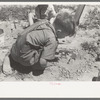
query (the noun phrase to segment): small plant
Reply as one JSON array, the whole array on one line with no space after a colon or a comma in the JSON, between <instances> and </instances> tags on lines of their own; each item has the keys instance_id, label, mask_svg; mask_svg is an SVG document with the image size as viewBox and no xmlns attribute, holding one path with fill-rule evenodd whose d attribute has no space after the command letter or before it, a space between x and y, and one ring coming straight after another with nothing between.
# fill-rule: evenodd
<instances>
[{"instance_id":1,"label":"small plant","mask_svg":"<svg viewBox=\"0 0 100 100\"><path fill-rule=\"evenodd\" d=\"M86 20L84 24L80 26L83 27L86 29L87 27L88 29L99 28L100 24L100 12L96 6L94 9L89 11L87 16L85 18Z\"/></svg>"},{"instance_id":2,"label":"small plant","mask_svg":"<svg viewBox=\"0 0 100 100\"><path fill-rule=\"evenodd\" d=\"M81 42L82 49L86 51L88 51L88 53L95 52L96 52L98 48L93 44L95 43L91 43L86 42L82 43Z\"/></svg>"},{"instance_id":3,"label":"small plant","mask_svg":"<svg viewBox=\"0 0 100 100\"><path fill-rule=\"evenodd\" d=\"M35 9L35 8L34 4L33 6L29 5L24 6L24 7L20 5L20 6L15 5L11 5L9 6L2 6L0 10L0 20L4 21L11 20L16 20L14 19L23 20L27 20L28 18L28 10L31 9Z\"/></svg>"}]
</instances>

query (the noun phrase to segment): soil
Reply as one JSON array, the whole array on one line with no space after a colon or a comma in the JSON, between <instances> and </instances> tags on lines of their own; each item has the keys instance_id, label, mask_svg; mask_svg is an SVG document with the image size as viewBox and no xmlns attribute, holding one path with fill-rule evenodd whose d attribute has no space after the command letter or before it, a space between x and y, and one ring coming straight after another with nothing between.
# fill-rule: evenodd
<instances>
[{"instance_id":1,"label":"soil","mask_svg":"<svg viewBox=\"0 0 100 100\"><path fill-rule=\"evenodd\" d=\"M91 29L86 29L78 28L76 33L77 33L75 37L70 37L72 38L67 37L62 40L58 40L61 42L64 42L59 44L57 51L58 54L56 56L58 57L58 61L56 62L50 62L48 67L44 70L43 74L41 74L37 76L33 75L31 71L29 74L23 74L16 71L10 75L6 75L2 73L2 63L7 52L8 52L12 45L16 40L18 33L23 31L23 28L19 25L17 25L17 28L12 31L10 25L12 23L3 22L3 24L0 24L0 28L2 28L4 29L5 37L5 41L4 45L0 45L0 67L1 65L0 72L0 81L92 81L92 78L98 76L99 68L99 61L96 61L97 56L98 58L99 47L97 44L100 37L100 33L99 31L100 29L96 29L96 28L89 30Z\"/></svg>"}]
</instances>

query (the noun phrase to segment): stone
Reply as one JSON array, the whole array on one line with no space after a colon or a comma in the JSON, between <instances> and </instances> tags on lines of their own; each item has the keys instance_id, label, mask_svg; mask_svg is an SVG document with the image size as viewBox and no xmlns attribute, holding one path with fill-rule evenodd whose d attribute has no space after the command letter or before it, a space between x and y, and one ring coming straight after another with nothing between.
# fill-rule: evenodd
<instances>
[{"instance_id":1,"label":"stone","mask_svg":"<svg viewBox=\"0 0 100 100\"><path fill-rule=\"evenodd\" d=\"M0 60L0 73L2 71L2 67L3 63L1 59Z\"/></svg>"},{"instance_id":2,"label":"stone","mask_svg":"<svg viewBox=\"0 0 100 100\"><path fill-rule=\"evenodd\" d=\"M10 65L10 60L8 56L6 56L4 60L3 67L3 73L7 75L9 75L13 73L13 71Z\"/></svg>"}]
</instances>

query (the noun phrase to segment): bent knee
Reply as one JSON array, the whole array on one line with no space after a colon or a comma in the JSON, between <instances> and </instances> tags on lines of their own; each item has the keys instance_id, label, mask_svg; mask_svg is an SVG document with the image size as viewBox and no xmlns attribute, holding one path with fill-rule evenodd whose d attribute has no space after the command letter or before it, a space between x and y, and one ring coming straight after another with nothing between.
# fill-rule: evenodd
<instances>
[{"instance_id":1,"label":"bent knee","mask_svg":"<svg viewBox=\"0 0 100 100\"><path fill-rule=\"evenodd\" d=\"M40 59L40 66L44 68L47 66L47 61L45 59L41 58Z\"/></svg>"}]
</instances>

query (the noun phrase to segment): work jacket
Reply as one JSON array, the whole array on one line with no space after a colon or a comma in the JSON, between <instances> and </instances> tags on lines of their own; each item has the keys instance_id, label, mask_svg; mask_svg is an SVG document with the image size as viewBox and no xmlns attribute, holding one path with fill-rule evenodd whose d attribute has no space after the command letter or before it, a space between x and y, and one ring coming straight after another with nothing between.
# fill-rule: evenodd
<instances>
[{"instance_id":1,"label":"work jacket","mask_svg":"<svg viewBox=\"0 0 100 100\"><path fill-rule=\"evenodd\" d=\"M55 54L58 42L57 44L57 41L55 31L52 25L46 20L41 20L41 21L34 24L38 24L34 26L33 24L33 30L31 25L30 27L23 32L18 37L16 43L14 43L11 49L11 55L13 59L14 60L19 63L25 66L31 66L38 62L40 58L46 59L47 60L51 60L55 58ZM31 26L31 29L30 31L30 28Z\"/></svg>"}]
</instances>

